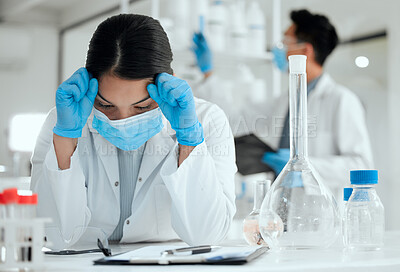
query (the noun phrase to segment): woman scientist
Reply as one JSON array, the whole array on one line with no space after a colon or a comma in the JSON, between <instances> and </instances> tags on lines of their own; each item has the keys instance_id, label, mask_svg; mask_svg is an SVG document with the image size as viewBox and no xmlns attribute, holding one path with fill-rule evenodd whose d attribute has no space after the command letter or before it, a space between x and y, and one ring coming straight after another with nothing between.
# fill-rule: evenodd
<instances>
[{"instance_id":1,"label":"woman scientist","mask_svg":"<svg viewBox=\"0 0 400 272\"><path fill-rule=\"evenodd\" d=\"M89 231L100 230L109 240L122 242L161 241L179 238L191 245L217 243L224 238L230 226L235 210L234 175L236 171L234 144L227 119L221 109L207 102L194 98L190 86L184 81L173 76L171 66L172 54L166 33L155 19L140 15L119 15L107 19L99 25L90 41L85 68L81 68L58 87L56 94L56 108L51 111L42 129L32 159L32 190L39 194L38 215L52 218L52 223L46 230L47 237L53 244L53 248L66 248L91 237Z\"/></svg>"}]
</instances>

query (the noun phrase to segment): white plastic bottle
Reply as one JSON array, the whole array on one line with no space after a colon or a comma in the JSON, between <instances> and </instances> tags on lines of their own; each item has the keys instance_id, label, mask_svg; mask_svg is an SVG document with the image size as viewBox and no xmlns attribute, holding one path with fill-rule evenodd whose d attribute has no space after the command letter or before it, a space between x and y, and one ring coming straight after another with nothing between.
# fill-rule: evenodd
<instances>
[{"instance_id":1,"label":"white plastic bottle","mask_svg":"<svg viewBox=\"0 0 400 272\"><path fill-rule=\"evenodd\" d=\"M378 170L355 170L350 173L351 184L353 185L353 191L345 208L345 223L347 248L350 250L377 250L383 247L384 241L383 243L385 229L384 208L379 197L376 192L375 186L378 182Z\"/></svg>"},{"instance_id":2,"label":"white plastic bottle","mask_svg":"<svg viewBox=\"0 0 400 272\"><path fill-rule=\"evenodd\" d=\"M248 30L247 41L247 49L249 53L254 54L261 54L266 52L266 34L265 17L258 2L256 0L252 0L247 10L246 17L246 21Z\"/></svg>"},{"instance_id":3,"label":"white plastic bottle","mask_svg":"<svg viewBox=\"0 0 400 272\"><path fill-rule=\"evenodd\" d=\"M190 10L189 1L185 0L171 0L169 7L169 14L172 16L174 24L173 35L173 44L174 50L182 50L187 48L190 46L191 36L192 35L191 31L189 13L190 15Z\"/></svg>"},{"instance_id":4,"label":"white plastic bottle","mask_svg":"<svg viewBox=\"0 0 400 272\"><path fill-rule=\"evenodd\" d=\"M224 51L226 48L226 35L227 13L226 6L224 1L220 0L214 0L210 7L210 15L208 21L208 26L209 34L210 38L208 40L212 49L216 51Z\"/></svg>"},{"instance_id":5,"label":"white plastic bottle","mask_svg":"<svg viewBox=\"0 0 400 272\"><path fill-rule=\"evenodd\" d=\"M242 55L247 54L247 31L245 13L244 14L245 8L245 2L242 0L237 0L237 2L232 5L230 11L230 22L229 41L229 45L228 49L233 53Z\"/></svg>"}]
</instances>

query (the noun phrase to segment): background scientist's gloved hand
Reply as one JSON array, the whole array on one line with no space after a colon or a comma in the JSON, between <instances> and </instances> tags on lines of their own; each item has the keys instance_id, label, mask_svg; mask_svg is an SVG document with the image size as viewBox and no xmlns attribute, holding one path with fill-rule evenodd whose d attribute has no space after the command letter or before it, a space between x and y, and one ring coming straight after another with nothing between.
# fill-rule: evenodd
<instances>
[{"instance_id":1,"label":"background scientist's gloved hand","mask_svg":"<svg viewBox=\"0 0 400 272\"><path fill-rule=\"evenodd\" d=\"M162 73L157 76L155 84L148 84L147 89L152 99L156 101L165 117L167 118L170 123L172 128L176 131L176 136L178 141L181 145L194 146L198 145L203 142L204 138L203 133L203 129L197 117L194 99L191 88L185 81L166 73Z\"/></svg>"},{"instance_id":2,"label":"background scientist's gloved hand","mask_svg":"<svg viewBox=\"0 0 400 272\"><path fill-rule=\"evenodd\" d=\"M273 59L273 61L277 67L281 72L288 72L289 65L287 55L287 47L283 45L278 46L274 46L272 49Z\"/></svg>"},{"instance_id":3,"label":"background scientist's gloved hand","mask_svg":"<svg viewBox=\"0 0 400 272\"><path fill-rule=\"evenodd\" d=\"M290 156L290 150L285 148L286 149L279 149L277 153L271 152L267 152L263 155L262 162L270 166L275 172L277 176L282 170L286 164L289 160Z\"/></svg>"},{"instance_id":4,"label":"background scientist's gloved hand","mask_svg":"<svg viewBox=\"0 0 400 272\"><path fill-rule=\"evenodd\" d=\"M192 50L195 54L198 66L203 73L207 73L211 71L213 67L212 62L212 53L203 34L201 32L199 33L194 33L193 37L193 41L194 45L192 46Z\"/></svg>"},{"instance_id":5,"label":"background scientist's gloved hand","mask_svg":"<svg viewBox=\"0 0 400 272\"><path fill-rule=\"evenodd\" d=\"M80 68L68 79L61 84L58 88L56 94L57 122L53 130L54 133L60 136L70 138L77 138L81 137L82 131L92 110L94 101L98 91L98 81L90 76L86 68Z\"/></svg>"}]
</instances>

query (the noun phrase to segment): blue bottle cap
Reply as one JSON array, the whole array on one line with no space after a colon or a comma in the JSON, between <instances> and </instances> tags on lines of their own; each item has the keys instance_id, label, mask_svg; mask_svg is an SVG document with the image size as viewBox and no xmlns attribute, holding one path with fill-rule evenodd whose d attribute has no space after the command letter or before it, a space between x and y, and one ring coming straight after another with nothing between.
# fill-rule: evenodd
<instances>
[{"instance_id":1,"label":"blue bottle cap","mask_svg":"<svg viewBox=\"0 0 400 272\"><path fill-rule=\"evenodd\" d=\"M354 188L344 188L344 194L343 199L344 201L348 201L348 200L350 197L352 193L353 189Z\"/></svg>"},{"instance_id":2,"label":"blue bottle cap","mask_svg":"<svg viewBox=\"0 0 400 272\"><path fill-rule=\"evenodd\" d=\"M350 172L350 180L352 185L372 184L377 184L378 182L378 171L376 170L353 170L351 171Z\"/></svg>"}]
</instances>

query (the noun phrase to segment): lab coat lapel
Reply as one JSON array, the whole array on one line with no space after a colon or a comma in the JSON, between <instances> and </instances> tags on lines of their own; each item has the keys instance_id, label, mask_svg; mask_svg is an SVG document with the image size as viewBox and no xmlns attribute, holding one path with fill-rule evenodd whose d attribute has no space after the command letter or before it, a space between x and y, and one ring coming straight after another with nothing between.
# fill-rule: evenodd
<instances>
[{"instance_id":1,"label":"lab coat lapel","mask_svg":"<svg viewBox=\"0 0 400 272\"><path fill-rule=\"evenodd\" d=\"M289 108L289 90L287 94L283 94L274 105L274 113L275 115L271 118L280 118L271 122L271 126L274 130L270 132L273 137L268 137L268 144L277 149L279 148L280 141L284 125L285 118L288 112ZM332 80L329 75L323 74L321 78L315 87L315 88L307 98L308 112L308 126L312 125L316 123L318 117L316 113L315 105L322 105L319 101L323 99L323 97L326 93L330 91L332 85ZM319 108L317 112L322 112L325 110ZM280 120L279 122L276 120Z\"/></svg>"},{"instance_id":2,"label":"lab coat lapel","mask_svg":"<svg viewBox=\"0 0 400 272\"><path fill-rule=\"evenodd\" d=\"M149 177L161 162L164 160L176 143L170 134L171 130L170 126L164 122L164 127L161 132L151 138L147 141L145 150L143 156L141 166L139 171L138 180L135 190L135 196L137 193L142 187Z\"/></svg>"},{"instance_id":3,"label":"lab coat lapel","mask_svg":"<svg viewBox=\"0 0 400 272\"><path fill-rule=\"evenodd\" d=\"M324 73L321 77L315 88L308 97L308 118L309 124L313 122L317 122L318 116L319 118L318 113L326 111L327 110L321 107L325 104L321 103L324 99L325 95L326 95L331 91L334 84L332 79L328 74Z\"/></svg>"}]
</instances>

